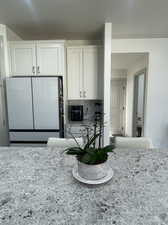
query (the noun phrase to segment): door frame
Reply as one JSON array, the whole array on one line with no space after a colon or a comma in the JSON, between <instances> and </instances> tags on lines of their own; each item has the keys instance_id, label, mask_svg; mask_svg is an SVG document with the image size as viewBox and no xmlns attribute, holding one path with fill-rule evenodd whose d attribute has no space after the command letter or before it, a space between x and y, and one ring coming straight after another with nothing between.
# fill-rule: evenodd
<instances>
[{"instance_id":1,"label":"door frame","mask_svg":"<svg viewBox=\"0 0 168 225\"><path fill-rule=\"evenodd\" d=\"M145 115L146 109L146 99L147 89L146 91L147 87L147 68L145 68L141 70L136 73L135 73L134 77L134 81L132 82L134 82L133 93L133 108L132 125L132 136L135 137L136 137L136 113L137 105L138 101L137 103L138 91L138 77L143 74L144 74L144 89L143 106L143 122L142 120L143 125L142 132L142 136L144 136L144 130L146 118L146 113Z\"/></svg>"}]
</instances>

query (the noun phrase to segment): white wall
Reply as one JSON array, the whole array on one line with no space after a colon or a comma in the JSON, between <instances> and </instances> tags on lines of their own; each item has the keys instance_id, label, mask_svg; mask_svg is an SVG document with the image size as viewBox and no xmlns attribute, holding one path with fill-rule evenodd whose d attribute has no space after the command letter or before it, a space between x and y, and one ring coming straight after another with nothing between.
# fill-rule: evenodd
<instances>
[{"instance_id":1,"label":"white wall","mask_svg":"<svg viewBox=\"0 0 168 225\"><path fill-rule=\"evenodd\" d=\"M143 118L144 106L144 89L145 75L142 73L138 78L138 94L137 99L138 97L137 113L137 117ZM140 124L142 124L141 121Z\"/></svg>"},{"instance_id":2,"label":"white wall","mask_svg":"<svg viewBox=\"0 0 168 225\"><path fill-rule=\"evenodd\" d=\"M8 77L10 73L9 70L9 56L8 41L17 41L22 39L10 29L6 26L2 24L0 24L0 35L3 39L3 45L4 61L4 72L6 77Z\"/></svg>"},{"instance_id":3,"label":"white wall","mask_svg":"<svg viewBox=\"0 0 168 225\"><path fill-rule=\"evenodd\" d=\"M142 52L149 53L148 75L147 94L146 120L145 125L145 135L151 138L153 142L155 147L159 147L166 148L168 147L168 38L163 38L159 39L112 39L112 53Z\"/></svg>"},{"instance_id":4,"label":"white wall","mask_svg":"<svg viewBox=\"0 0 168 225\"><path fill-rule=\"evenodd\" d=\"M7 37L6 26L1 24L0 25L0 35L2 38L2 44L1 48L2 47L1 51L3 51L4 59L3 57L4 63L4 67L3 76L9 76L9 63L8 48L8 42ZM2 61L2 56L1 59Z\"/></svg>"},{"instance_id":5,"label":"white wall","mask_svg":"<svg viewBox=\"0 0 168 225\"><path fill-rule=\"evenodd\" d=\"M111 49L112 42L111 44L112 30L112 24L110 23L105 23L104 36L104 127L104 145L108 145L110 140L111 127L110 116L111 109L110 105L111 95L111 81L110 83L111 77L111 53L112 47Z\"/></svg>"},{"instance_id":6,"label":"white wall","mask_svg":"<svg viewBox=\"0 0 168 225\"><path fill-rule=\"evenodd\" d=\"M134 76L135 76L137 72L141 71L143 69L148 67L148 53L141 58L139 59L131 65L127 72L127 81L126 98L126 135L128 136L132 136L133 132L133 107L134 89ZM148 77L148 74L147 75Z\"/></svg>"},{"instance_id":7,"label":"white wall","mask_svg":"<svg viewBox=\"0 0 168 225\"><path fill-rule=\"evenodd\" d=\"M5 78L9 76L9 64L8 45L8 41L11 40L20 40L19 36L18 36L12 31L4 25L0 24L0 146L3 145L7 145L8 143L8 128L7 119L6 106L5 91L4 82Z\"/></svg>"},{"instance_id":8,"label":"white wall","mask_svg":"<svg viewBox=\"0 0 168 225\"><path fill-rule=\"evenodd\" d=\"M125 69L112 69L112 77L110 78L114 79L117 78L115 79L119 79L122 78L120 79L125 78L126 80L127 76L127 70Z\"/></svg>"},{"instance_id":9,"label":"white wall","mask_svg":"<svg viewBox=\"0 0 168 225\"><path fill-rule=\"evenodd\" d=\"M8 143L8 133L7 120L6 115L5 98L4 81L6 75L5 66L5 62L4 47L3 36L0 35L0 146L9 144Z\"/></svg>"}]
</instances>

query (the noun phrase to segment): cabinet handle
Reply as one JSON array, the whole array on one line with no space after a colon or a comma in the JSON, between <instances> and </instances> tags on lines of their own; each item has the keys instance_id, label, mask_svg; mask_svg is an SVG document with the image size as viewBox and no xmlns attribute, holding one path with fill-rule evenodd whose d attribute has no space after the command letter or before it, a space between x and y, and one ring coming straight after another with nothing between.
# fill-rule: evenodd
<instances>
[{"instance_id":1,"label":"cabinet handle","mask_svg":"<svg viewBox=\"0 0 168 225\"><path fill-rule=\"evenodd\" d=\"M80 99L82 96L82 91L80 91Z\"/></svg>"},{"instance_id":2,"label":"cabinet handle","mask_svg":"<svg viewBox=\"0 0 168 225\"><path fill-rule=\"evenodd\" d=\"M38 65L37 69L37 73L40 73L40 67Z\"/></svg>"},{"instance_id":3,"label":"cabinet handle","mask_svg":"<svg viewBox=\"0 0 168 225\"><path fill-rule=\"evenodd\" d=\"M86 91L84 91L84 98L86 98Z\"/></svg>"},{"instance_id":4,"label":"cabinet handle","mask_svg":"<svg viewBox=\"0 0 168 225\"><path fill-rule=\"evenodd\" d=\"M35 66L33 66L32 69L32 73L35 74Z\"/></svg>"}]
</instances>

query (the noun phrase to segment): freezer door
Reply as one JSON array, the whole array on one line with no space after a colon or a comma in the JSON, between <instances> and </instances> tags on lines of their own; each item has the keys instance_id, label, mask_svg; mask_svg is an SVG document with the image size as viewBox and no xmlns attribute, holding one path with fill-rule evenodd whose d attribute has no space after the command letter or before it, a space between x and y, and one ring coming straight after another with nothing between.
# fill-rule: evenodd
<instances>
[{"instance_id":1,"label":"freezer door","mask_svg":"<svg viewBox=\"0 0 168 225\"><path fill-rule=\"evenodd\" d=\"M31 78L10 78L6 80L6 84L7 102L8 113L9 129L33 129L33 121L32 102L32 97L31 82Z\"/></svg>"},{"instance_id":2,"label":"freezer door","mask_svg":"<svg viewBox=\"0 0 168 225\"><path fill-rule=\"evenodd\" d=\"M59 132L51 131L53 132L40 132L36 131L28 132L24 131L26 132L9 132L10 142L33 142L31 143L36 142L47 142L48 138L51 137L55 137L59 138L60 136Z\"/></svg>"},{"instance_id":3,"label":"freezer door","mask_svg":"<svg viewBox=\"0 0 168 225\"><path fill-rule=\"evenodd\" d=\"M35 77L37 78L32 78L33 90L33 99L34 117L34 121L35 129L54 129L59 130L59 105L58 84L58 78L56 77Z\"/></svg>"}]
</instances>

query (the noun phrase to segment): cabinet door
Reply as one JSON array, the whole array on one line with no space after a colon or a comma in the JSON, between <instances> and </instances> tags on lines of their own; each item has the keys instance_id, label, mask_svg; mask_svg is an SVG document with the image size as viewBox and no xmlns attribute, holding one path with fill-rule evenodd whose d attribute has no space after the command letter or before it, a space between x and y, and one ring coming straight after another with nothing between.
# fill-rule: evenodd
<instances>
[{"instance_id":1,"label":"cabinet door","mask_svg":"<svg viewBox=\"0 0 168 225\"><path fill-rule=\"evenodd\" d=\"M96 47L87 47L83 49L83 85L84 91L83 89L85 99L98 99L98 48Z\"/></svg>"},{"instance_id":2,"label":"cabinet door","mask_svg":"<svg viewBox=\"0 0 168 225\"><path fill-rule=\"evenodd\" d=\"M67 56L68 82L68 99L81 99L83 98L83 94L82 92L83 88L82 73L82 48L76 48L78 47L74 48L68 48L67 52Z\"/></svg>"},{"instance_id":3,"label":"cabinet door","mask_svg":"<svg viewBox=\"0 0 168 225\"><path fill-rule=\"evenodd\" d=\"M64 49L63 45L56 43L48 43L38 42L37 47L37 75L63 75L64 73Z\"/></svg>"},{"instance_id":4,"label":"cabinet door","mask_svg":"<svg viewBox=\"0 0 168 225\"><path fill-rule=\"evenodd\" d=\"M17 42L19 43L15 43L11 44L11 49L10 47L11 53L11 75L14 76L28 76L35 75L36 71L35 72L36 66L36 61L35 48L35 44L33 43L29 43Z\"/></svg>"}]
</instances>

